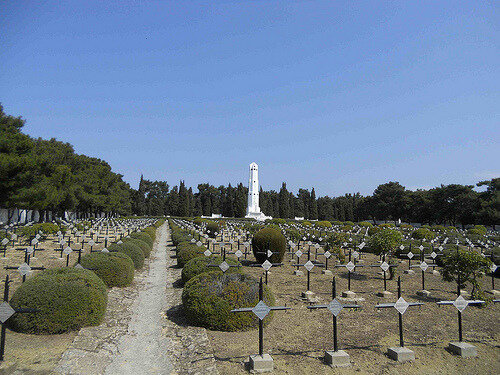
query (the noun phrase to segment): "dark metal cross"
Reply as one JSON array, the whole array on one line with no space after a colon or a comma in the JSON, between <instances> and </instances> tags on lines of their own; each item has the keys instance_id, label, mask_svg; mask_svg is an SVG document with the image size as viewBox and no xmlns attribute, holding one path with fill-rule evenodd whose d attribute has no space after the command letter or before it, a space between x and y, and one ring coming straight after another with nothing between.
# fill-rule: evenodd
<instances>
[{"instance_id":1,"label":"dark metal cross","mask_svg":"<svg viewBox=\"0 0 500 375\"><path fill-rule=\"evenodd\" d=\"M399 327L400 347L404 347L403 330L403 322L402 318L408 307L418 306L422 306L424 304L420 302L406 302L401 296L401 278L399 275L398 280L398 299L396 303L389 303L379 304L374 307L379 308L387 308L394 307L398 311L399 317Z\"/></svg>"},{"instance_id":2,"label":"dark metal cross","mask_svg":"<svg viewBox=\"0 0 500 375\"><path fill-rule=\"evenodd\" d=\"M359 305L343 304L336 299L336 284L335 277L333 277L332 284L332 301L327 305L319 305L307 306L307 308L311 310L318 309L328 309L332 313L333 317L333 333L334 351L337 352L338 350L338 345L337 322L337 317L343 308L348 308L357 309L363 307Z\"/></svg>"},{"instance_id":3,"label":"dark metal cross","mask_svg":"<svg viewBox=\"0 0 500 375\"><path fill-rule=\"evenodd\" d=\"M230 311L234 313L241 312L253 312L259 319L259 355L263 357L263 321L266 316L272 311L279 310L288 310L291 308L284 306L267 306L263 299L263 281L261 276L259 284L259 302L254 307L250 308L244 308L234 309Z\"/></svg>"},{"instance_id":4,"label":"dark metal cross","mask_svg":"<svg viewBox=\"0 0 500 375\"><path fill-rule=\"evenodd\" d=\"M240 264L232 265L227 263L226 260L226 253L224 249L225 248L222 248L223 252L223 261L219 264L208 264L208 267L217 267L224 273L232 267L235 267L240 268L243 266Z\"/></svg>"},{"instance_id":5,"label":"dark metal cross","mask_svg":"<svg viewBox=\"0 0 500 375\"><path fill-rule=\"evenodd\" d=\"M25 251L25 255L24 262L22 265L18 266L5 266L4 269L9 270L18 270L18 271L22 277L23 284L26 280L26 276L33 270L45 270L45 267L41 266L42 267L31 267L29 263L30 263L30 254L27 248Z\"/></svg>"},{"instance_id":6,"label":"dark metal cross","mask_svg":"<svg viewBox=\"0 0 500 375\"><path fill-rule=\"evenodd\" d=\"M278 252L273 252L270 250L265 251L267 252L258 252L258 254L266 254L266 258L268 258L261 264L253 264L249 266L254 267L262 267L265 271L265 284L268 285L268 274L271 267L276 266L281 266L284 264L282 263L274 263L270 262L270 258L271 258L273 254L278 254Z\"/></svg>"},{"instance_id":7,"label":"dark metal cross","mask_svg":"<svg viewBox=\"0 0 500 375\"><path fill-rule=\"evenodd\" d=\"M324 267L324 264L310 260L310 251L308 251L308 260L306 263L302 264L295 264L296 267L297 265L297 270L299 266L304 266L302 267L306 268L307 274L307 290L305 291L310 291L310 273L315 266L318 267Z\"/></svg>"},{"instance_id":8,"label":"dark metal cross","mask_svg":"<svg viewBox=\"0 0 500 375\"><path fill-rule=\"evenodd\" d=\"M6 275L5 282L3 301L0 305L0 320L1 324L0 345L0 361L4 360L5 345L6 331L6 327L5 323L10 317L16 313L32 313L40 311L36 309L25 308L21 309L15 309L10 306L8 302L9 294L9 283L11 282L9 279L9 275Z\"/></svg>"},{"instance_id":9,"label":"dark metal cross","mask_svg":"<svg viewBox=\"0 0 500 375\"><path fill-rule=\"evenodd\" d=\"M459 342L462 342L463 335L462 330L462 313L468 305L477 305L484 304L486 301L478 300L467 300L461 296L460 279L460 274L457 281L457 293L458 297L453 301L440 301L436 303L439 305L452 305L456 307L458 311L458 322L459 338Z\"/></svg>"}]
</instances>

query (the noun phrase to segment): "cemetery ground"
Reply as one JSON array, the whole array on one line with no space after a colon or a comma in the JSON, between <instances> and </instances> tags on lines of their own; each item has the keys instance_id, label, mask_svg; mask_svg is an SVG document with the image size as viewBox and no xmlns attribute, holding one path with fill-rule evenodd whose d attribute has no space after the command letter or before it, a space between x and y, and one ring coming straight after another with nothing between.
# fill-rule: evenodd
<instances>
[{"instance_id":1,"label":"cemetery ground","mask_svg":"<svg viewBox=\"0 0 500 375\"><path fill-rule=\"evenodd\" d=\"M273 355L276 374L363 374L498 374L500 370L500 311L492 302L485 308L468 307L463 314L464 341L472 343L478 348L479 357L466 359L453 355L446 350L449 342L458 340L457 311L453 306L438 306L434 301L456 299L456 288L454 284L442 281L441 277L428 271L425 278L426 288L434 299L423 299L415 294L421 287L421 272L417 268L414 275L402 274L409 262L403 261L398 268L398 274L402 275L402 295L407 302L418 301L426 302L424 306L408 309L403 318L405 345L415 352L416 360L411 363L397 363L386 356L388 347L399 345L398 314L394 308L377 310L373 307L379 303L397 301L397 279L388 281L387 289L393 293L393 297L384 299L375 295L383 289L383 276L379 275L380 268L358 268L356 273L351 275L351 289L364 300L357 303L364 307L360 310L342 309L338 318L339 349L346 350L351 357L352 366L348 368L331 368L323 363L324 350L333 350L332 315L327 309L309 311L300 294L306 290L307 271L303 276L293 275L294 268L290 263L287 254L284 266L271 268L268 282L276 297L276 305L292 307L289 311L275 313L271 322L264 330L264 352ZM258 354L258 333L256 329L244 332L228 332L208 331L218 370L222 374L247 374L244 365L250 354ZM321 274L321 268L315 267L311 274L311 289L320 299L320 305L331 301L331 276ZM347 289L347 272L344 267L335 269L329 266L336 278L338 296ZM379 258L372 254L363 254L363 264L375 264ZM261 268L245 267L244 272L259 278L262 273ZM482 283L486 287L490 286L490 278L485 276Z\"/></svg>"},{"instance_id":2,"label":"cemetery ground","mask_svg":"<svg viewBox=\"0 0 500 375\"><path fill-rule=\"evenodd\" d=\"M62 355L71 345L78 333L74 331L61 334L41 335L25 334L8 330L6 337L5 360L0 363L0 374L23 373L23 372L40 374L51 373L58 363ZM66 267L67 256L60 257L60 245L56 243L57 235L49 235L36 246L44 251L35 251L35 257L30 258L30 267L43 267L47 268ZM4 280L7 274L11 275L10 297L21 284L22 278L16 270L5 270L4 266L20 266L24 261L24 251L16 250L18 248L27 248L16 243L15 247L7 246L5 257L0 254L0 280ZM78 251L73 251L70 255L69 265L73 266L78 258ZM105 247L103 241L93 245L93 250L101 250ZM81 243L72 243L71 248L76 249L81 248ZM89 253L90 248L87 243L83 254ZM135 279L130 289L135 287L136 281ZM3 290L3 281L0 288ZM32 274L39 272L34 270Z\"/></svg>"}]
</instances>

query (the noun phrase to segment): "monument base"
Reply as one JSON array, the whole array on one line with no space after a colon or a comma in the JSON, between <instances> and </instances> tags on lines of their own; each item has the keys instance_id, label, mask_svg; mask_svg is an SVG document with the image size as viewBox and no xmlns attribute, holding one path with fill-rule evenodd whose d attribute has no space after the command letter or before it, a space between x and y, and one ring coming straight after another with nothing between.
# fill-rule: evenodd
<instances>
[{"instance_id":1,"label":"monument base","mask_svg":"<svg viewBox=\"0 0 500 375\"><path fill-rule=\"evenodd\" d=\"M343 350L339 350L337 351L326 351L325 353L324 360L325 358L325 363L333 367L347 367L351 365L349 355Z\"/></svg>"},{"instance_id":2,"label":"monument base","mask_svg":"<svg viewBox=\"0 0 500 375\"><path fill-rule=\"evenodd\" d=\"M261 356L259 355L251 355L249 358L249 370L253 372L258 373L272 372L274 368L273 358L268 354L266 353Z\"/></svg>"},{"instance_id":3,"label":"monument base","mask_svg":"<svg viewBox=\"0 0 500 375\"><path fill-rule=\"evenodd\" d=\"M332 275L332 271L328 270L322 270L322 274L327 275Z\"/></svg>"},{"instance_id":4,"label":"monument base","mask_svg":"<svg viewBox=\"0 0 500 375\"><path fill-rule=\"evenodd\" d=\"M414 361L415 359L415 355L413 351L405 347L392 347L388 349L388 357L392 359L399 362L403 362Z\"/></svg>"},{"instance_id":5,"label":"monument base","mask_svg":"<svg viewBox=\"0 0 500 375\"><path fill-rule=\"evenodd\" d=\"M302 276L304 275L303 271L299 270L295 270L294 273L294 275L298 276Z\"/></svg>"},{"instance_id":6,"label":"monument base","mask_svg":"<svg viewBox=\"0 0 500 375\"><path fill-rule=\"evenodd\" d=\"M472 345L465 342L450 342L448 348L452 353L460 356L466 358L470 357L474 357L478 356L476 347Z\"/></svg>"},{"instance_id":7,"label":"monument base","mask_svg":"<svg viewBox=\"0 0 500 375\"><path fill-rule=\"evenodd\" d=\"M264 221L268 219L272 219L272 217L268 216L267 216L261 212L248 212L245 217L246 218L254 219L258 221Z\"/></svg>"},{"instance_id":8,"label":"monument base","mask_svg":"<svg viewBox=\"0 0 500 375\"><path fill-rule=\"evenodd\" d=\"M408 270L404 270L404 274L412 275L415 274L415 271L410 269L406 269Z\"/></svg>"}]
</instances>

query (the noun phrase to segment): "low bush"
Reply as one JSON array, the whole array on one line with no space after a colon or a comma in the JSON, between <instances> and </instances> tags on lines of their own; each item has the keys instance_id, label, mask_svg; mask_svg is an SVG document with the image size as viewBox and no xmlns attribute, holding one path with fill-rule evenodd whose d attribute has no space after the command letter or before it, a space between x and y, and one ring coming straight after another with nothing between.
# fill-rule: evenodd
<instances>
[{"instance_id":1,"label":"low bush","mask_svg":"<svg viewBox=\"0 0 500 375\"><path fill-rule=\"evenodd\" d=\"M134 269L139 269L143 267L144 263L144 259L145 259L143 251L136 245L129 241L127 241L119 245L115 243L111 244L107 249L111 252L120 252L125 254L129 256L132 260L134 264Z\"/></svg>"},{"instance_id":2,"label":"low bush","mask_svg":"<svg viewBox=\"0 0 500 375\"><path fill-rule=\"evenodd\" d=\"M252 241L252 245L253 253L258 263L263 263L268 257L266 252L270 249L273 253L269 260L272 263L279 263L282 261L286 251L286 240L282 233L278 230L268 226L268 227L262 229L253 236Z\"/></svg>"},{"instance_id":3,"label":"low bush","mask_svg":"<svg viewBox=\"0 0 500 375\"><path fill-rule=\"evenodd\" d=\"M232 309L255 306L259 300L259 281L251 276L241 273L203 273L189 280L183 289L182 299L185 315L191 324L214 330L227 331L235 331L246 330L257 327L259 320L252 312L232 313ZM274 297L270 289L264 286L264 300L267 305L271 306L275 304ZM264 319L264 323L268 323L272 317L272 312Z\"/></svg>"},{"instance_id":4,"label":"low bush","mask_svg":"<svg viewBox=\"0 0 500 375\"><path fill-rule=\"evenodd\" d=\"M152 238L153 241L153 243L156 238L156 228L152 226L145 228L144 231L146 233Z\"/></svg>"},{"instance_id":5,"label":"low bush","mask_svg":"<svg viewBox=\"0 0 500 375\"><path fill-rule=\"evenodd\" d=\"M116 286L118 287L122 287L130 285L134 277L134 264L131 258L126 254L119 252L111 252L107 253L97 252L82 255L80 264L85 268L90 269L100 277L109 288Z\"/></svg>"},{"instance_id":6,"label":"low bush","mask_svg":"<svg viewBox=\"0 0 500 375\"><path fill-rule=\"evenodd\" d=\"M129 241L136 245L141 249L143 253L146 258L149 257L152 249L149 245L149 244L139 239L135 238L125 237L125 238L121 240L124 242L129 242Z\"/></svg>"},{"instance_id":7,"label":"low bush","mask_svg":"<svg viewBox=\"0 0 500 375\"><path fill-rule=\"evenodd\" d=\"M206 249L204 246L198 246L194 243L188 242L182 242L177 245L176 251L177 257L177 263L178 267L184 267L185 264L192 259L202 255Z\"/></svg>"},{"instance_id":8,"label":"low bush","mask_svg":"<svg viewBox=\"0 0 500 375\"><path fill-rule=\"evenodd\" d=\"M223 258L219 256L213 256L207 257L203 255L194 258L186 262L182 270L182 281L185 283L194 277L200 274L207 272L217 272L222 273L219 267L209 267L210 264L214 265L218 265L223 262ZM226 258L226 263L230 265L236 265L241 266L241 263L235 259L231 258ZM230 273L241 272L241 268L235 267L230 267L225 273Z\"/></svg>"},{"instance_id":9,"label":"low bush","mask_svg":"<svg viewBox=\"0 0 500 375\"><path fill-rule=\"evenodd\" d=\"M148 233L142 232L134 232L130 234L131 239L132 238L136 238L141 240L147 243L152 249L154 243L153 239Z\"/></svg>"},{"instance_id":10,"label":"low bush","mask_svg":"<svg viewBox=\"0 0 500 375\"><path fill-rule=\"evenodd\" d=\"M428 241L433 239L436 237L436 233L432 232L430 229L426 228L420 228L415 230L411 233L411 237L414 239L419 240L426 240Z\"/></svg>"},{"instance_id":11,"label":"low bush","mask_svg":"<svg viewBox=\"0 0 500 375\"><path fill-rule=\"evenodd\" d=\"M104 317L107 300L107 288L103 281L92 271L83 269L67 268L57 268L46 270L28 279L18 287L10 301L11 306L15 309L34 308L39 310L35 313L14 314L7 322L10 329L19 332L39 334L57 334L78 329L82 327L99 325Z\"/></svg>"},{"instance_id":12,"label":"low bush","mask_svg":"<svg viewBox=\"0 0 500 375\"><path fill-rule=\"evenodd\" d=\"M214 238L215 238L215 233L218 233L219 231L219 223L212 221L208 221L206 227L206 231L209 237Z\"/></svg>"}]
</instances>

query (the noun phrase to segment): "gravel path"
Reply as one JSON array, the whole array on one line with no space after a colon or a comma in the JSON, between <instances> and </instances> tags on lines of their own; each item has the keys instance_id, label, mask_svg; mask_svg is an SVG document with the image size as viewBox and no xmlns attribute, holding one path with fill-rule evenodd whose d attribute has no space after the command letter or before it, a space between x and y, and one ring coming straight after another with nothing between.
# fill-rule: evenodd
<instances>
[{"instance_id":1,"label":"gravel path","mask_svg":"<svg viewBox=\"0 0 500 375\"><path fill-rule=\"evenodd\" d=\"M163 314L167 306L167 302L165 290L167 282L167 256L166 252L167 234L167 227L165 223L159 231L159 239L156 250L153 254L149 266L149 274L146 285L144 285L132 307L133 314L128 329L128 334L122 337L118 345L119 354L115 357L113 361L106 369L105 374L111 375L116 374L129 375L146 374L171 374L173 367L166 353L169 347L169 339L161 334L164 323Z\"/></svg>"},{"instance_id":2,"label":"gravel path","mask_svg":"<svg viewBox=\"0 0 500 375\"><path fill-rule=\"evenodd\" d=\"M157 230L157 237L150 259L147 259L144 269L136 273L133 285L123 288L113 288L108 294L108 304L103 324L96 327L86 327L81 329L70 347L62 356L54 372L67 375L138 374L214 375L218 374L212 349L205 329L191 326L185 321L181 302L182 288L179 284L181 270L176 267L175 250L170 241L170 231L167 223Z\"/></svg>"}]
</instances>

